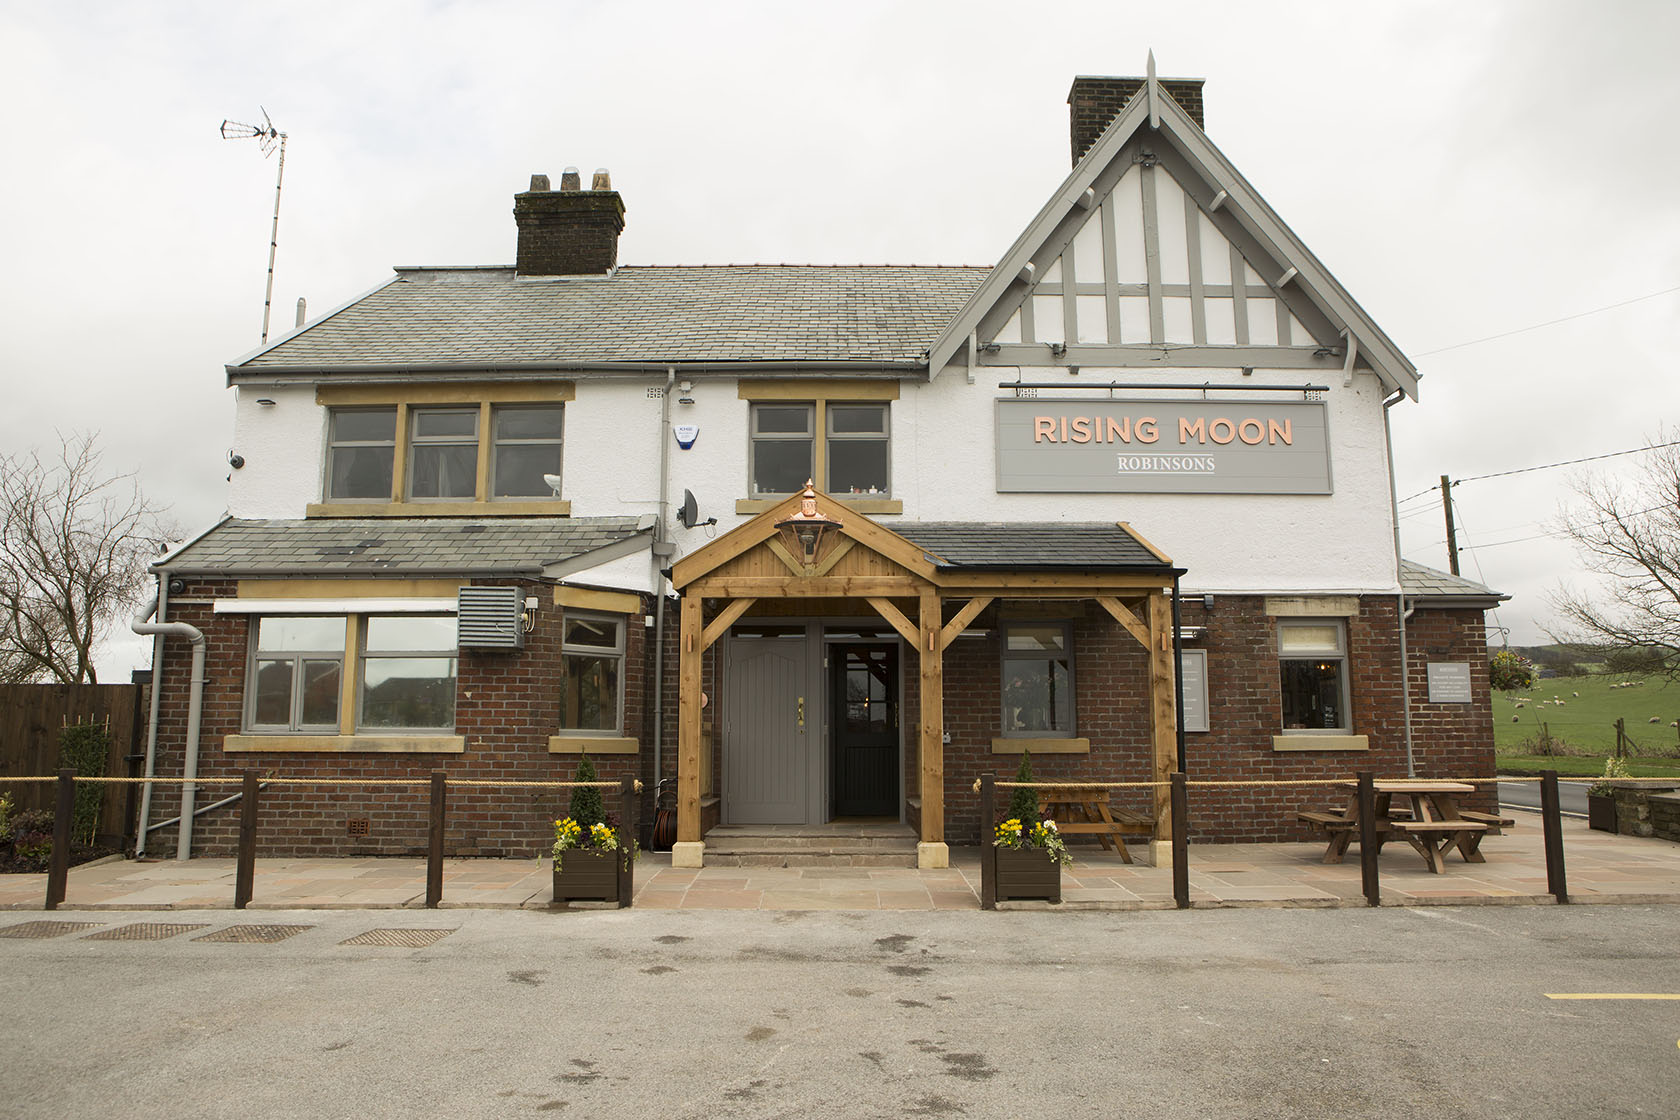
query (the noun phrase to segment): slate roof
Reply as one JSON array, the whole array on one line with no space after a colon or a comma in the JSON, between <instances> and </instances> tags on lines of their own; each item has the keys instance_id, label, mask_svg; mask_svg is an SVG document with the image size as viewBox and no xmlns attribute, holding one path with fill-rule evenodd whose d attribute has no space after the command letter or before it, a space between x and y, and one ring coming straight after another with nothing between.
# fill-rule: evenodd
<instances>
[{"instance_id":1,"label":"slate roof","mask_svg":"<svg viewBox=\"0 0 1680 1120\"><path fill-rule=\"evenodd\" d=\"M381 518L377 519L227 520L158 566L172 573L251 574L420 574L538 575L547 564L575 557L637 534L636 518Z\"/></svg>"},{"instance_id":2,"label":"slate roof","mask_svg":"<svg viewBox=\"0 0 1680 1120\"><path fill-rule=\"evenodd\" d=\"M942 567L962 569L1140 569L1168 573L1176 569L1161 560L1126 529L1114 523L982 523L924 522L893 524L889 528L939 559Z\"/></svg>"},{"instance_id":3,"label":"slate roof","mask_svg":"<svg viewBox=\"0 0 1680 1120\"><path fill-rule=\"evenodd\" d=\"M1433 569L1411 561L1402 560L1400 564L1400 582L1403 593L1409 598L1423 600L1453 599L1486 601L1489 605L1509 600L1510 596L1498 592L1480 583Z\"/></svg>"},{"instance_id":4,"label":"slate roof","mask_svg":"<svg viewBox=\"0 0 1680 1120\"><path fill-rule=\"evenodd\" d=\"M463 363L512 367L623 362L833 361L914 364L990 271L983 267L889 266L724 265L720 266L624 266L609 277L516 278L512 268L400 269L393 281L227 369L231 375L304 370L308 371L402 369Z\"/></svg>"}]
</instances>

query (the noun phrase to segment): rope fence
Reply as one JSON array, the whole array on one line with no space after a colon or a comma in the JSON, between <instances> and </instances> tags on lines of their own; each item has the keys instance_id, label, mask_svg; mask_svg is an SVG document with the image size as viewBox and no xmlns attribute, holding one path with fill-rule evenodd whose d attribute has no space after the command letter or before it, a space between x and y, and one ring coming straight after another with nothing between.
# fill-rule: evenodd
<instances>
[{"instance_id":1,"label":"rope fence","mask_svg":"<svg viewBox=\"0 0 1680 1120\"><path fill-rule=\"evenodd\" d=\"M71 780L75 782L122 785L241 785L242 777L196 777L192 779L152 777L115 777L74 775ZM584 788L619 789L623 783L616 781L577 782L571 781L508 780L449 778L450 785L501 788ZM260 780L265 784L424 787L431 785L431 779L361 779L263 776ZM0 783L50 783L59 781L58 776L36 776L8 777L0 776ZM634 792L641 793L645 787L639 779L634 779Z\"/></svg>"},{"instance_id":2,"label":"rope fence","mask_svg":"<svg viewBox=\"0 0 1680 1120\"><path fill-rule=\"evenodd\" d=\"M1184 780L1188 788L1239 788L1280 787L1284 788L1345 787L1357 784L1357 778L1314 779ZM996 781L994 787L1000 789L1018 788L1071 790L1156 789L1169 788L1175 783L1168 781L1101 782L1041 781L1030 782ZM1547 780L1544 776L1497 776L1483 777L1378 778L1377 781L1413 781L1450 782L1475 785L1498 784L1543 783ZM1625 786L1639 784L1680 785L1680 776L1672 778L1649 777L1613 779L1616 786ZM1558 784L1597 784L1605 780L1601 777L1579 777L1557 776ZM982 782L977 778L971 785L972 792L980 793Z\"/></svg>"}]
</instances>

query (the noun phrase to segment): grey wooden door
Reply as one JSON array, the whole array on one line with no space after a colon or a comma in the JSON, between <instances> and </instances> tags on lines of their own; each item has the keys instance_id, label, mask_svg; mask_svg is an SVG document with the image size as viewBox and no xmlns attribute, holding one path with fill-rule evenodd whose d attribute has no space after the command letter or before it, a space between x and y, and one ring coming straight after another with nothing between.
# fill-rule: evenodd
<instances>
[{"instance_id":1,"label":"grey wooden door","mask_svg":"<svg viewBox=\"0 0 1680 1120\"><path fill-rule=\"evenodd\" d=\"M730 646L725 716L729 728L725 744L724 817L731 824L807 824L808 786L810 745L820 735L820 717L807 694L807 642L801 637L734 639Z\"/></svg>"}]
</instances>

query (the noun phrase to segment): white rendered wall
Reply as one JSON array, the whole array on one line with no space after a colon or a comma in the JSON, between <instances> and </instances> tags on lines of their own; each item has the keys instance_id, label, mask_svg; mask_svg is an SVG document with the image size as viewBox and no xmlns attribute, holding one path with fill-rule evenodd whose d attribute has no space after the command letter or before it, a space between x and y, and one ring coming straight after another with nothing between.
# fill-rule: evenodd
<instances>
[{"instance_id":1,"label":"white rendered wall","mask_svg":"<svg viewBox=\"0 0 1680 1120\"><path fill-rule=\"evenodd\" d=\"M316 404L314 386L241 386L237 388L233 451L244 457L245 466L231 473L228 497L228 513L238 519L302 519L308 503L321 500L326 411ZM259 398L275 401L274 405L257 405Z\"/></svg>"},{"instance_id":2,"label":"white rendered wall","mask_svg":"<svg viewBox=\"0 0 1680 1120\"><path fill-rule=\"evenodd\" d=\"M1396 591L1381 385L1367 373L1343 389L1340 377L1261 369L1246 378L1235 371L1149 369L1146 380L1248 385L1326 383L1333 493L1327 496L1060 494L998 494L995 489L994 404L1014 369L981 370L972 386L955 367L930 384L906 380L891 408L892 497L904 503L902 515L877 515L889 529L900 520L1126 522L1185 569L1187 592ZM665 383L662 376L578 380L576 400L567 405L562 491L574 517L633 517L657 512L662 402L646 392ZM235 447L247 461L232 477L229 512L239 518L302 518L308 503L319 500L324 456L325 410L315 404L313 387L263 388L239 392ZM717 517L718 526L682 529L671 515L667 522L679 558L750 518L734 512L736 501L747 496L747 407L732 376L693 376L692 405L670 404L672 423L699 425L699 435L691 451L669 442L669 503L673 516L685 488L694 491L701 519ZM647 590L651 563L631 557L569 582ZM1138 371L1022 369L1022 380L1079 384L1145 378ZM1249 394L1215 395L1237 403ZM258 396L276 401L273 406L256 406ZM1065 394L1080 400L1089 390Z\"/></svg>"}]
</instances>

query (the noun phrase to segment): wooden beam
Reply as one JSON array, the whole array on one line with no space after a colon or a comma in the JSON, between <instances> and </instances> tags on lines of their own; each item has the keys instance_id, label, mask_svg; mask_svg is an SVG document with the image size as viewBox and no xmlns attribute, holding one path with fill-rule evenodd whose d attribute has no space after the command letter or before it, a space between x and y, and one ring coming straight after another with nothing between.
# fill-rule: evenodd
<instances>
[{"instance_id":1,"label":"wooden beam","mask_svg":"<svg viewBox=\"0 0 1680 1120\"><path fill-rule=\"evenodd\" d=\"M1213 197L1208 207L1209 212L1216 212L1225 204L1229 197L1228 192L1221 188Z\"/></svg>"},{"instance_id":2,"label":"wooden beam","mask_svg":"<svg viewBox=\"0 0 1680 1120\"><path fill-rule=\"evenodd\" d=\"M744 576L740 577L706 577L689 585L685 593L694 592L707 598L819 598L836 597L867 598L872 596L887 597L912 597L931 585L927 582L901 576L853 576L795 579L778 576Z\"/></svg>"},{"instance_id":3,"label":"wooden beam","mask_svg":"<svg viewBox=\"0 0 1680 1120\"><path fill-rule=\"evenodd\" d=\"M1177 719L1171 611L1167 593L1157 591L1148 598L1151 716L1153 751L1153 781L1166 783L1177 766ZM1170 789L1164 784L1154 789L1156 841L1171 840Z\"/></svg>"},{"instance_id":4,"label":"wooden beam","mask_svg":"<svg viewBox=\"0 0 1680 1120\"><path fill-rule=\"evenodd\" d=\"M1205 346L1145 343L1111 344L1069 343L1061 363L1104 368L1209 368L1230 369L1246 367L1273 369L1339 371L1342 363L1336 358L1319 354L1317 343L1288 347L1249 344L1246 318L1237 345L1213 344ZM996 351L981 354L981 365L985 367L1043 366L1047 357L1043 344L1000 343ZM1239 295L1236 302L1247 310L1247 301Z\"/></svg>"},{"instance_id":5,"label":"wooden beam","mask_svg":"<svg viewBox=\"0 0 1680 1120\"><path fill-rule=\"evenodd\" d=\"M678 774L678 842L698 842L702 840L700 799L701 708L700 704L703 630L700 596L686 593L681 599L679 643Z\"/></svg>"},{"instance_id":6,"label":"wooden beam","mask_svg":"<svg viewBox=\"0 0 1680 1120\"><path fill-rule=\"evenodd\" d=\"M1149 630L1137 616L1114 597L1098 596L1096 601L1146 649L1152 649L1151 636Z\"/></svg>"},{"instance_id":7,"label":"wooden beam","mask_svg":"<svg viewBox=\"0 0 1680 1120\"><path fill-rule=\"evenodd\" d=\"M806 569L788 551L781 541L773 537L766 540L765 545L768 551L786 566L791 574L797 577L802 577L806 575Z\"/></svg>"},{"instance_id":8,"label":"wooden beam","mask_svg":"<svg viewBox=\"0 0 1680 1120\"><path fill-rule=\"evenodd\" d=\"M1155 178L1156 162L1152 159L1141 166L1141 192L1143 211L1143 228L1146 274L1148 286L1148 307L1151 342L1157 344L1165 343L1164 313L1159 225L1160 218Z\"/></svg>"},{"instance_id":9,"label":"wooden beam","mask_svg":"<svg viewBox=\"0 0 1680 1120\"><path fill-rule=\"evenodd\" d=\"M921 635L917 628L889 599L871 596L867 601L899 634L907 642L919 649Z\"/></svg>"},{"instance_id":10,"label":"wooden beam","mask_svg":"<svg viewBox=\"0 0 1680 1120\"><path fill-rule=\"evenodd\" d=\"M1345 355L1343 369L1344 378L1343 383L1344 387L1352 386L1355 364L1358 353L1358 345L1357 340L1351 331L1344 330L1343 337L1345 348Z\"/></svg>"},{"instance_id":11,"label":"wooden beam","mask_svg":"<svg viewBox=\"0 0 1680 1120\"><path fill-rule=\"evenodd\" d=\"M1159 589L1170 576L1159 573L1096 573L1084 571L1069 573L1041 572L950 572L936 582L950 597L962 597L957 592L965 592L967 596L986 594L1003 597L1087 598L1098 593L1113 594L1126 591L1140 592Z\"/></svg>"},{"instance_id":12,"label":"wooden beam","mask_svg":"<svg viewBox=\"0 0 1680 1120\"><path fill-rule=\"evenodd\" d=\"M833 546L825 558L815 566L810 575L815 576L825 576L852 550L856 543L851 537L842 537L839 543Z\"/></svg>"},{"instance_id":13,"label":"wooden beam","mask_svg":"<svg viewBox=\"0 0 1680 1120\"><path fill-rule=\"evenodd\" d=\"M757 601L751 598L740 598L728 603L711 623L705 626L700 643L702 652L710 647Z\"/></svg>"},{"instance_id":14,"label":"wooden beam","mask_svg":"<svg viewBox=\"0 0 1680 1120\"><path fill-rule=\"evenodd\" d=\"M921 841L929 843L944 843L943 690L942 651L938 647L942 626L942 606L938 594L930 589L919 597L920 633L917 645L920 668L920 745Z\"/></svg>"},{"instance_id":15,"label":"wooden beam","mask_svg":"<svg viewBox=\"0 0 1680 1120\"><path fill-rule=\"evenodd\" d=\"M1171 564L1170 558L1162 551L1145 538L1135 529L1131 523L1124 521L1116 521L1117 525L1131 536L1154 556L1164 564Z\"/></svg>"},{"instance_id":16,"label":"wooden beam","mask_svg":"<svg viewBox=\"0 0 1680 1120\"><path fill-rule=\"evenodd\" d=\"M994 596L977 596L969 601L941 630L939 645L940 650L946 649L993 600Z\"/></svg>"},{"instance_id":17,"label":"wooden beam","mask_svg":"<svg viewBox=\"0 0 1680 1120\"><path fill-rule=\"evenodd\" d=\"M1297 277L1299 273L1298 268L1292 266L1287 269L1279 278L1275 283L1274 287L1281 288Z\"/></svg>"}]
</instances>

